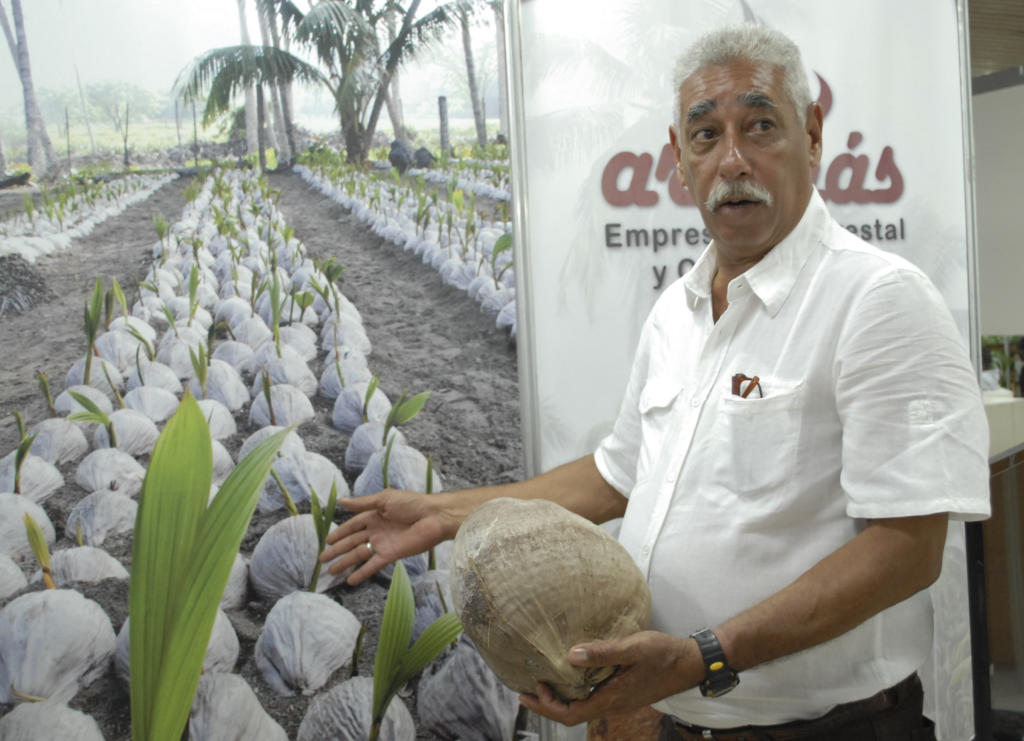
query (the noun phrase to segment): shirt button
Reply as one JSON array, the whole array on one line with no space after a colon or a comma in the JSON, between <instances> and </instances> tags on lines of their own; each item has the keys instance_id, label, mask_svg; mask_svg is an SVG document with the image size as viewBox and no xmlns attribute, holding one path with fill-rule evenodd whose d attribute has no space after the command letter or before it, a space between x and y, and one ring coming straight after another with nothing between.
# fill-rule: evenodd
<instances>
[{"instance_id":1,"label":"shirt button","mask_svg":"<svg viewBox=\"0 0 1024 741\"><path fill-rule=\"evenodd\" d=\"M701 402L701 400L697 397L695 397L691 399L690 403L691 407L696 408L700 406Z\"/></svg>"},{"instance_id":2,"label":"shirt button","mask_svg":"<svg viewBox=\"0 0 1024 741\"><path fill-rule=\"evenodd\" d=\"M649 556L649 555L651 551L651 547L648 545L644 545L641 551L641 552L644 557Z\"/></svg>"}]
</instances>

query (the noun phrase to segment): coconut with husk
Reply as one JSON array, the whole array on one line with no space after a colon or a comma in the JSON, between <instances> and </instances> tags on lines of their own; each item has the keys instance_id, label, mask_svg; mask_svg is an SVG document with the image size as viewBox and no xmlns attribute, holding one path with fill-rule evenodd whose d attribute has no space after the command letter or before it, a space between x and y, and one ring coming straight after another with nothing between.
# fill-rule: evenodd
<instances>
[{"instance_id":1,"label":"coconut with husk","mask_svg":"<svg viewBox=\"0 0 1024 741\"><path fill-rule=\"evenodd\" d=\"M598 526L550 501L498 498L479 507L462 523L453 545L451 571L453 604L466 632L486 662L508 687L518 692L534 693L539 682L547 683L562 700L582 699L613 673L614 667L575 667L568 662L569 648L582 642L623 637L647 628L652 606L648 586L629 554L615 539Z\"/></svg>"}]
</instances>

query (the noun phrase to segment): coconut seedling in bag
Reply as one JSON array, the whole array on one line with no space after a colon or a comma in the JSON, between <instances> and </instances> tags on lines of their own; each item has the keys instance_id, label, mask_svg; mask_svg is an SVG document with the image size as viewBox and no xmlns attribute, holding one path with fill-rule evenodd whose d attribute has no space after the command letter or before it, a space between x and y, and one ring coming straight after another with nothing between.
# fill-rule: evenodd
<instances>
[{"instance_id":1,"label":"coconut seedling in bag","mask_svg":"<svg viewBox=\"0 0 1024 741\"><path fill-rule=\"evenodd\" d=\"M385 447L391 438L396 438L396 444L405 444L405 437L398 432L397 427L408 422L419 413L431 395L429 391L408 397L407 390L403 389L398 399L392 406L384 422L372 420L363 423L353 431L345 453L345 468L357 474L363 471L373 453Z\"/></svg>"},{"instance_id":2,"label":"coconut seedling in bag","mask_svg":"<svg viewBox=\"0 0 1024 741\"><path fill-rule=\"evenodd\" d=\"M91 381L92 359L94 352L94 346L100 325L103 297L102 280L97 277L90 301L85 304L83 327L86 335L87 343L86 355L84 360L83 381L84 385L90 385Z\"/></svg>"},{"instance_id":3,"label":"coconut seedling in bag","mask_svg":"<svg viewBox=\"0 0 1024 741\"><path fill-rule=\"evenodd\" d=\"M337 602L325 595L302 591L295 591L279 599L270 610L254 648L255 662L267 684L280 696L294 695L298 691L305 695L312 695L326 684L333 674L355 660L354 652L362 631L362 625L355 615Z\"/></svg>"},{"instance_id":4,"label":"coconut seedling in bag","mask_svg":"<svg viewBox=\"0 0 1024 741\"><path fill-rule=\"evenodd\" d=\"M105 741L96 721L88 715L57 701L21 703L0 719L0 737L6 741L36 741L43 738L67 741Z\"/></svg>"},{"instance_id":5,"label":"coconut seedling in bag","mask_svg":"<svg viewBox=\"0 0 1024 741\"><path fill-rule=\"evenodd\" d=\"M547 683L562 700L582 699L614 672L614 667L575 667L567 659L569 648L580 642L617 638L647 629L652 607L648 586L629 554L611 535L589 521L550 501L501 498L483 504L467 517L459 529L452 550L452 593L456 612L484 660L508 687L518 692L534 693L539 682Z\"/></svg>"},{"instance_id":6,"label":"coconut seedling in bag","mask_svg":"<svg viewBox=\"0 0 1024 741\"><path fill-rule=\"evenodd\" d=\"M313 580L313 572L319 565L318 557L321 551L318 534L313 514L296 514L282 519L270 526L259 539L251 555L249 574L250 584L259 596L271 603L292 592L308 590ZM315 585L316 592L324 592L343 581L348 574L344 572L339 574L320 575Z\"/></svg>"},{"instance_id":7,"label":"coconut seedling in bag","mask_svg":"<svg viewBox=\"0 0 1024 741\"><path fill-rule=\"evenodd\" d=\"M28 434L19 415L15 413L21 435L20 441L16 449L0 460L0 492L9 492L26 497L37 503L41 503L62 487L64 483L63 476L55 466L43 458L30 452L35 440L35 435Z\"/></svg>"},{"instance_id":8,"label":"coconut seedling in bag","mask_svg":"<svg viewBox=\"0 0 1024 741\"><path fill-rule=\"evenodd\" d=\"M199 683L189 720L189 738L193 741L288 741L288 736L282 727L266 712L254 691L240 675L220 672L204 673Z\"/></svg>"},{"instance_id":9,"label":"coconut seedling in bag","mask_svg":"<svg viewBox=\"0 0 1024 741\"><path fill-rule=\"evenodd\" d=\"M358 382L346 385L341 391L336 399L332 413L332 425L341 432L351 434L358 426L371 420L381 422L386 419L392 407L391 402L379 387L379 379L374 375L369 382Z\"/></svg>"},{"instance_id":10,"label":"coconut seedling in bag","mask_svg":"<svg viewBox=\"0 0 1024 741\"><path fill-rule=\"evenodd\" d=\"M108 617L100 605L71 589L56 589L51 577L47 538L27 512L23 520L29 542L40 563L46 590L25 593L8 603L0 612L0 703L47 700L66 702L107 671L114 649L114 633Z\"/></svg>"},{"instance_id":11,"label":"coconut seedling in bag","mask_svg":"<svg viewBox=\"0 0 1024 741\"><path fill-rule=\"evenodd\" d=\"M369 741L377 741L390 703L401 687L418 674L446 647L457 639L463 629L455 612L449 612L434 621L410 647L415 611L413 590L403 564L397 561L385 603L374 666L372 717Z\"/></svg>"},{"instance_id":12,"label":"coconut seedling in bag","mask_svg":"<svg viewBox=\"0 0 1024 741\"><path fill-rule=\"evenodd\" d=\"M148 455L152 450L159 433L154 422L143 413L135 409L121 408L106 414L87 397L71 390L72 397L88 411L69 414L68 419L72 421L90 422L98 425L93 434L93 446L97 449L109 447L119 449L132 456Z\"/></svg>"},{"instance_id":13,"label":"coconut seedling in bag","mask_svg":"<svg viewBox=\"0 0 1024 741\"><path fill-rule=\"evenodd\" d=\"M4 601L27 586L27 580L22 570L15 562L12 557L3 552L0 552L0 601Z\"/></svg>"},{"instance_id":14,"label":"coconut seedling in bag","mask_svg":"<svg viewBox=\"0 0 1024 741\"><path fill-rule=\"evenodd\" d=\"M461 636L445 659L424 671L417 685L417 711L421 726L443 738L457 738L464 741L515 738L515 728L519 706L518 695L504 685L480 656L472 642L465 636Z\"/></svg>"},{"instance_id":15,"label":"coconut seedling in bag","mask_svg":"<svg viewBox=\"0 0 1024 741\"><path fill-rule=\"evenodd\" d=\"M50 417L34 425L31 432L34 439L32 450L33 454L54 465L70 463L80 460L90 449L89 444L80 428L69 420L57 417Z\"/></svg>"}]
</instances>

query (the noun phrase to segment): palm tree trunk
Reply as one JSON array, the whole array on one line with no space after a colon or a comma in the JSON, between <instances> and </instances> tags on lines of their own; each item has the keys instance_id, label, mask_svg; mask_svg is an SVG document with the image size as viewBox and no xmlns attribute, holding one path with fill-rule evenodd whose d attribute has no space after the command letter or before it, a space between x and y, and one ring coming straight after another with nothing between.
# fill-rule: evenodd
<instances>
[{"instance_id":1,"label":"palm tree trunk","mask_svg":"<svg viewBox=\"0 0 1024 741\"><path fill-rule=\"evenodd\" d=\"M270 135L271 146L273 146L280 162L286 162L289 158L288 145L285 134L285 129L279 91L277 83L269 83L269 98L267 108L267 113L271 114L267 129ZM265 13L259 11L259 23L262 42L265 47L271 46L271 41L269 29L269 21Z\"/></svg>"},{"instance_id":2,"label":"palm tree trunk","mask_svg":"<svg viewBox=\"0 0 1024 741\"><path fill-rule=\"evenodd\" d=\"M257 103L254 86L250 85L246 87L245 104L245 111L246 133L247 154L260 151L257 130L259 116L256 110ZM241 37L241 43L246 46L251 45L245 14L245 0L237 0Z\"/></svg>"},{"instance_id":3,"label":"palm tree trunk","mask_svg":"<svg viewBox=\"0 0 1024 741\"><path fill-rule=\"evenodd\" d=\"M296 138L293 115L294 110L291 83L290 81L279 85L286 132L291 153L289 163L294 163L299 149ZM275 47L281 43L276 23L272 18L271 31ZM283 47L285 51L290 51L290 36L286 33L283 38Z\"/></svg>"},{"instance_id":4,"label":"palm tree trunk","mask_svg":"<svg viewBox=\"0 0 1024 741\"><path fill-rule=\"evenodd\" d=\"M265 174L267 169L266 164L264 126L264 103L263 88L261 83L255 84L256 102L257 124L256 128L258 153L259 168L260 174Z\"/></svg>"},{"instance_id":5,"label":"palm tree trunk","mask_svg":"<svg viewBox=\"0 0 1024 741\"><path fill-rule=\"evenodd\" d=\"M469 24L469 15L467 10L461 8L459 15L462 34L463 49L466 63L468 86L472 107L477 138L477 144L482 148L486 147L487 143L486 124L479 94L472 49L472 42Z\"/></svg>"},{"instance_id":6,"label":"palm tree trunk","mask_svg":"<svg viewBox=\"0 0 1024 741\"><path fill-rule=\"evenodd\" d=\"M400 54L391 54L383 72L368 122L365 130L359 136L358 161L362 162L367 158L380 113L387 95L388 88L398 66ZM413 21L422 0L412 0L403 17L402 25L396 38L396 42L392 44L392 48L401 48L410 33Z\"/></svg>"},{"instance_id":7,"label":"palm tree trunk","mask_svg":"<svg viewBox=\"0 0 1024 741\"><path fill-rule=\"evenodd\" d=\"M341 114L341 125L346 151L346 161L350 163L360 163L365 160L366 154L363 150L363 138L359 129L359 117L353 103L347 103Z\"/></svg>"},{"instance_id":8,"label":"palm tree trunk","mask_svg":"<svg viewBox=\"0 0 1024 741\"><path fill-rule=\"evenodd\" d=\"M51 163L56 163L56 156L45 127L45 123L39 109L33 86L27 39L25 35L21 0L12 0L11 9L14 26L13 36L5 11L0 13L0 21L18 71L23 93L29 161L33 171L39 176L44 175Z\"/></svg>"},{"instance_id":9,"label":"palm tree trunk","mask_svg":"<svg viewBox=\"0 0 1024 741\"><path fill-rule=\"evenodd\" d=\"M91 118L87 104L84 88L82 86L77 64L74 65L77 85L81 104L86 125L88 136L90 143L90 151L92 155L96 153L95 143L91 126Z\"/></svg>"},{"instance_id":10,"label":"palm tree trunk","mask_svg":"<svg viewBox=\"0 0 1024 741\"><path fill-rule=\"evenodd\" d=\"M394 90L397 79L393 82L391 91L385 96L385 103L390 121L391 121L395 139L408 143L408 137L404 126L400 100Z\"/></svg>"},{"instance_id":11,"label":"palm tree trunk","mask_svg":"<svg viewBox=\"0 0 1024 741\"><path fill-rule=\"evenodd\" d=\"M389 118L392 124L394 138L404 142L408 142L408 135L405 128L399 82L399 76L397 70L392 79L389 92L385 99ZM395 18L393 12L389 12L387 18L389 38L389 44L395 41Z\"/></svg>"},{"instance_id":12,"label":"palm tree trunk","mask_svg":"<svg viewBox=\"0 0 1024 741\"><path fill-rule=\"evenodd\" d=\"M500 132L507 139L509 135L510 125L508 107L508 80L506 64L506 43L503 4L500 0L492 3L496 29L496 44L499 91L499 110Z\"/></svg>"}]
</instances>

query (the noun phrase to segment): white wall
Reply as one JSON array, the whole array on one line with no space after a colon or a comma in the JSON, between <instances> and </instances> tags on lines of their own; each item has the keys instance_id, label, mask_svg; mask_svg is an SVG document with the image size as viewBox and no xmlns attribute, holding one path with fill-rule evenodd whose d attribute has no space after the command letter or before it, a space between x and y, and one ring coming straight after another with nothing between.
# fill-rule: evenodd
<instances>
[{"instance_id":1,"label":"white wall","mask_svg":"<svg viewBox=\"0 0 1024 741\"><path fill-rule=\"evenodd\" d=\"M1024 84L973 95L973 120L980 301L980 328L983 335L1024 335Z\"/></svg>"}]
</instances>

